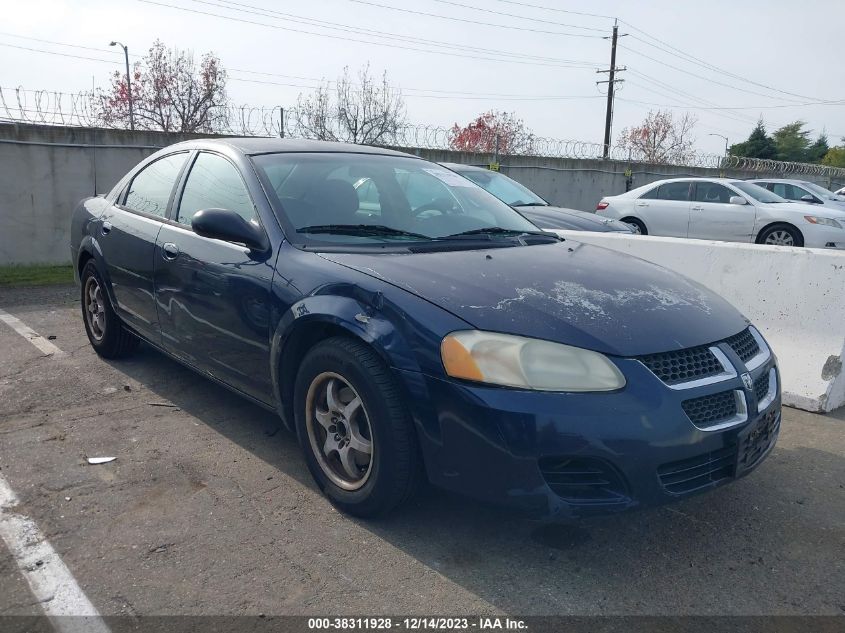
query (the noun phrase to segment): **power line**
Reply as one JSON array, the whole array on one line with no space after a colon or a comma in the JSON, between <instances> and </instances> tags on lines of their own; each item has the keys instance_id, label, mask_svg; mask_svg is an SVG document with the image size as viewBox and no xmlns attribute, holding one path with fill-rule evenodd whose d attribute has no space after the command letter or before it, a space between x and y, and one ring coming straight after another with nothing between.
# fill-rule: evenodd
<instances>
[{"instance_id":1,"label":"power line","mask_svg":"<svg viewBox=\"0 0 845 633\"><path fill-rule=\"evenodd\" d=\"M351 2L396 11L412 14L426 16L451 21L498 28L543 34L587 38L599 38L602 36L596 35L564 32L562 31L551 31L511 25L498 24L438 14L391 6L365 0L348 0Z\"/></svg>"},{"instance_id":2,"label":"power line","mask_svg":"<svg viewBox=\"0 0 845 633\"><path fill-rule=\"evenodd\" d=\"M543 66L561 68L587 67L585 65L577 66L572 64L536 62L509 58L497 58L464 54L446 51L441 51L366 40L310 31L261 22L194 9L172 5L152 0L138 0L138 2L177 10L190 13L223 19L231 21L280 30L344 41L361 43L405 50L411 50L420 52L488 61L514 63L536 66Z\"/></svg>"},{"instance_id":3,"label":"power line","mask_svg":"<svg viewBox=\"0 0 845 633\"><path fill-rule=\"evenodd\" d=\"M480 53L534 60L580 64L591 64L580 60L566 60L485 48L410 36L349 25L306 17L229 0L220 0L216 2L211 0L187 0L199 4L208 5L231 11L255 15L285 22L286 21L320 28L383 38L404 42Z\"/></svg>"},{"instance_id":4,"label":"power line","mask_svg":"<svg viewBox=\"0 0 845 633\"><path fill-rule=\"evenodd\" d=\"M513 0L496 0L499 2L508 4L521 6L562 13L569 14L606 19L616 19L615 17L611 16L590 13L545 6L532 4L524 2L520 2Z\"/></svg>"},{"instance_id":5,"label":"power line","mask_svg":"<svg viewBox=\"0 0 845 633\"><path fill-rule=\"evenodd\" d=\"M119 64L121 60L111 60L101 59L61 52L49 51L35 48L3 43L0 43L1 46L34 52L36 52L56 55L60 55L64 57L94 61L113 64Z\"/></svg>"},{"instance_id":6,"label":"power line","mask_svg":"<svg viewBox=\"0 0 845 633\"><path fill-rule=\"evenodd\" d=\"M663 48L634 35L631 37L646 45L657 49L672 55L681 55L683 59L689 63L694 64L712 71L722 73L736 79L765 89L794 97L802 98L806 98L806 95L797 94L767 85L739 75L694 56L659 39L623 20L619 20L625 25L666 47L667 48ZM813 100L823 101L823 99L815 99Z\"/></svg>"},{"instance_id":7,"label":"power line","mask_svg":"<svg viewBox=\"0 0 845 633\"><path fill-rule=\"evenodd\" d=\"M516 14L508 13L486 8L460 3L453 0L431 0L439 3L468 9L481 12L529 21L577 29L602 33L607 31L604 29L593 27L588 27L567 23L563 23L537 18L533 18Z\"/></svg>"},{"instance_id":8,"label":"power line","mask_svg":"<svg viewBox=\"0 0 845 633\"><path fill-rule=\"evenodd\" d=\"M483 93L454 92L414 88L401 88L395 87L403 92L403 96L413 98L447 99L494 100L519 101L553 101L590 99L605 98L601 95L534 95ZM309 88L314 89L319 86L303 86L305 85L235 77L230 77L231 80L270 85L292 87ZM444 94L406 94L406 91L446 93Z\"/></svg>"}]
</instances>

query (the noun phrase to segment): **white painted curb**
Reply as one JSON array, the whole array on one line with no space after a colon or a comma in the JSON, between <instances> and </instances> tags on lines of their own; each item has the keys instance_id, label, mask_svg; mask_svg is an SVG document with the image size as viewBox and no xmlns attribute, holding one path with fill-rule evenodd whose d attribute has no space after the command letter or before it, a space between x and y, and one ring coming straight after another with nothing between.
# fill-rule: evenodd
<instances>
[{"instance_id":1,"label":"white painted curb","mask_svg":"<svg viewBox=\"0 0 845 633\"><path fill-rule=\"evenodd\" d=\"M845 251L755 245L738 243L577 231L555 231L564 237L634 255L682 274L706 286L734 305L759 328L777 354L782 378L784 404L810 411L830 411L845 404L845 378L841 369L845 351Z\"/></svg>"}]
</instances>

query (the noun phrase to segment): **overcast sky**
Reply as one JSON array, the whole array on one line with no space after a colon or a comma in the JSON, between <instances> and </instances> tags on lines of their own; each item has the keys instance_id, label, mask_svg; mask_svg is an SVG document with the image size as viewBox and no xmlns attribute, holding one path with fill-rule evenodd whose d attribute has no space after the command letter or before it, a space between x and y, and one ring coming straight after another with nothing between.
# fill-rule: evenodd
<instances>
[{"instance_id":1,"label":"overcast sky","mask_svg":"<svg viewBox=\"0 0 845 633\"><path fill-rule=\"evenodd\" d=\"M444 126L467 121L489 108L515 112L534 133L544 136L602 142L605 105L596 69L608 67L610 51L611 16L621 19L617 64L628 67L615 109L613 140L624 126L639 123L650 109L670 108L680 114L691 106L699 121L694 132L699 150L723 152L725 140L708 134L728 135L731 143L744 140L761 114L770 130L797 119L806 120L815 134L825 128L833 145L845 134L845 71L841 58L845 0L698 0L603 0L322 0L275 2L268 0L30 0L3 0L0 27L0 83L6 95L12 87L73 92L106 85L110 71L122 68L122 52L107 45L113 38L127 44L131 54L143 55L157 37L170 46L218 54L229 73L229 94L234 103L290 106L321 79L335 80L345 65L356 69L369 62L374 73L386 70L391 83L402 88L410 121ZM102 59L108 62L54 55L18 47ZM100 49L95 51L40 41L31 38ZM842 105L800 104L840 100Z\"/></svg>"}]
</instances>

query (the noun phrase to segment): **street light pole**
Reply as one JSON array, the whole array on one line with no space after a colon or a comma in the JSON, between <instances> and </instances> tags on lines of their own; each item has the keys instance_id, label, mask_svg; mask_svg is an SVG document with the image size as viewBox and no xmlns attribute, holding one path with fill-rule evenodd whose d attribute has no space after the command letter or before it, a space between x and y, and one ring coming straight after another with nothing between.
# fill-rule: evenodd
<instances>
[{"instance_id":1,"label":"street light pole","mask_svg":"<svg viewBox=\"0 0 845 633\"><path fill-rule=\"evenodd\" d=\"M131 87L130 70L128 54L128 47L117 41L110 42L110 46L114 46L118 45L124 50L128 98L130 130L134 131L134 124L133 101Z\"/></svg>"},{"instance_id":2,"label":"street light pole","mask_svg":"<svg viewBox=\"0 0 845 633\"><path fill-rule=\"evenodd\" d=\"M720 134L710 133L709 136L716 136L721 138L725 140L725 157L727 158L729 155L729 141L728 137L725 136Z\"/></svg>"}]
</instances>

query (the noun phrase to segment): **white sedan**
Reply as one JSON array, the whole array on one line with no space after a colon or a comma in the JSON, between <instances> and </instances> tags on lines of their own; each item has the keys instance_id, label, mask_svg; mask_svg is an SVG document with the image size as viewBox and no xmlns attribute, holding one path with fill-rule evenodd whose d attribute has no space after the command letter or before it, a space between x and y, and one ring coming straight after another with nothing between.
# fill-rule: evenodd
<instances>
[{"instance_id":1,"label":"white sedan","mask_svg":"<svg viewBox=\"0 0 845 633\"><path fill-rule=\"evenodd\" d=\"M653 235L781 245L839 249L845 250L845 212L839 210L810 208L807 204L790 202L759 186L746 181L721 178L683 178L657 181L622 194L601 198L596 211L606 217L620 220L633 226L638 233Z\"/></svg>"}]
</instances>

